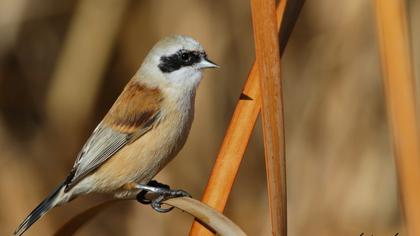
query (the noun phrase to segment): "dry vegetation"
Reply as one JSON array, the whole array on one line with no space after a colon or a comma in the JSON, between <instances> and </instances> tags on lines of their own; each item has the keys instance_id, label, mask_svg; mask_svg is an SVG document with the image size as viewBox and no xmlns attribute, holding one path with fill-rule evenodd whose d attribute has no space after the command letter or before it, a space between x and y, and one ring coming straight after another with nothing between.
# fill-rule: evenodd
<instances>
[{"instance_id":1,"label":"dry vegetation","mask_svg":"<svg viewBox=\"0 0 420 236\"><path fill-rule=\"evenodd\" d=\"M64 178L82 144L115 99L154 42L168 34L188 34L202 42L211 58L223 67L217 71L208 71L198 93L196 118L189 140L180 155L157 177L160 181L187 190L196 198L200 198L225 131L254 57L250 5L238 0L199 1L185 0L177 1L137 0L133 1L97 0L84 5L91 8L82 23L75 21L84 14L80 9L87 0L71 1L37 0L0 0L0 151L0 235L9 235L26 214L57 184ZM363 231L367 235L403 235L392 147L387 123L372 0L340 1L307 1L282 61L282 74L284 83L289 235L360 235ZM270 231L262 137L259 125L257 125L225 212L250 235L268 235ZM119 202L111 205L77 234L80 235L187 235L192 218L179 212L162 215L134 202ZM101 196L88 196L54 210L30 229L27 235L49 235L72 216L101 201ZM420 6L420 1L408 1L416 73L420 69ZM59 67L68 53L73 54L72 67ZM69 35L81 31L79 42Z\"/></svg>"}]
</instances>

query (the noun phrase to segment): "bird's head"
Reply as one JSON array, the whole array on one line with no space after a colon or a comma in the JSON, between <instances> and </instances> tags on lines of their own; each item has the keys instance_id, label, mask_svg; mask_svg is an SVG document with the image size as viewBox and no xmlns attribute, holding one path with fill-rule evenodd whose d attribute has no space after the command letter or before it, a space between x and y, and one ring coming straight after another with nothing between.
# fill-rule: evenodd
<instances>
[{"instance_id":1,"label":"bird's head","mask_svg":"<svg viewBox=\"0 0 420 236\"><path fill-rule=\"evenodd\" d=\"M141 77L145 77L146 82L161 84L163 83L167 86L176 87L180 86L186 88L196 88L202 77L202 70L208 68L216 68L218 66L207 58L207 55L202 46L194 39L187 36L176 35L162 39L154 46L146 57L139 71L141 73Z\"/></svg>"}]
</instances>

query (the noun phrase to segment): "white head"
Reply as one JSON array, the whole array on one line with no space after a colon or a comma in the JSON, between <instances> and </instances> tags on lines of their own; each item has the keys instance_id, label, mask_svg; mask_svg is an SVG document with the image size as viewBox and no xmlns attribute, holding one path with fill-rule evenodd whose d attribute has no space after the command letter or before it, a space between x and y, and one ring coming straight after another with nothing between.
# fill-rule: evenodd
<instances>
[{"instance_id":1,"label":"white head","mask_svg":"<svg viewBox=\"0 0 420 236\"><path fill-rule=\"evenodd\" d=\"M189 36L173 35L165 38L161 40L150 50L138 72L141 80L153 86L153 85L161 87L182 87L186 89L195 89L201 80L202 76L202 70L208 68L214 68L219 66L209 60L202 46L195 40Z\"/></svg>"}]
</instances>

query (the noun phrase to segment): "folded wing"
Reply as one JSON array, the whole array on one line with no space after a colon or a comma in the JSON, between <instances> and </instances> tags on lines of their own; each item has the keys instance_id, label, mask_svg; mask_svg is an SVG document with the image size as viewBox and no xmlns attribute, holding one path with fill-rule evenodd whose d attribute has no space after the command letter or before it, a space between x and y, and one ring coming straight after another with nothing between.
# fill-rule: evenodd
<instances>
[{"instance_id":1,"label":"folded wing","mask_svg":"<svg viewBox=\"0 0 420 236\"><path fill-rule=\"evenodd\" d=\"M70 174L65 182L66 186L65 191L68 191L81 180L98 168L105 162L126 145L134 141L142 136L158 124L161 117L160 109L162 100L162 96L158 88L150 88L136 81L131 81L126 87L103 120L96 128L82 149L78 156Z\"/></svg>"}]
</instances>

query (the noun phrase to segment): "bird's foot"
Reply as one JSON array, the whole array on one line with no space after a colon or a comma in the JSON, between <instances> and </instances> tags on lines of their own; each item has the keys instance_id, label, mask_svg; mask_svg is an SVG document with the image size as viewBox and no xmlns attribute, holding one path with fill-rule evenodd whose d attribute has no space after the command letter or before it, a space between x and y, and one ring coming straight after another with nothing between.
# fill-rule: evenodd
<instances>
[{"instance_id":1,"label":"bird's foot","mask_svg":"<svg viewBox=\"0 0 420 236\"><path fill-rule=\"evenodd\" d=\"M137 196L137 201L143 204L150 204L153 209L161 213L165 213L171 211L173 207L166 208L162 208L162 202L166 200L171 198L182 197L191 197L190 194L183 190L176 189L172 189L167 185L158 182L153 180L146 185L142 184L138 184L137 188L142 190ZM146 197L147 194L151 194L158 195L153 198Z\"/></svg>"}]
</instances>

